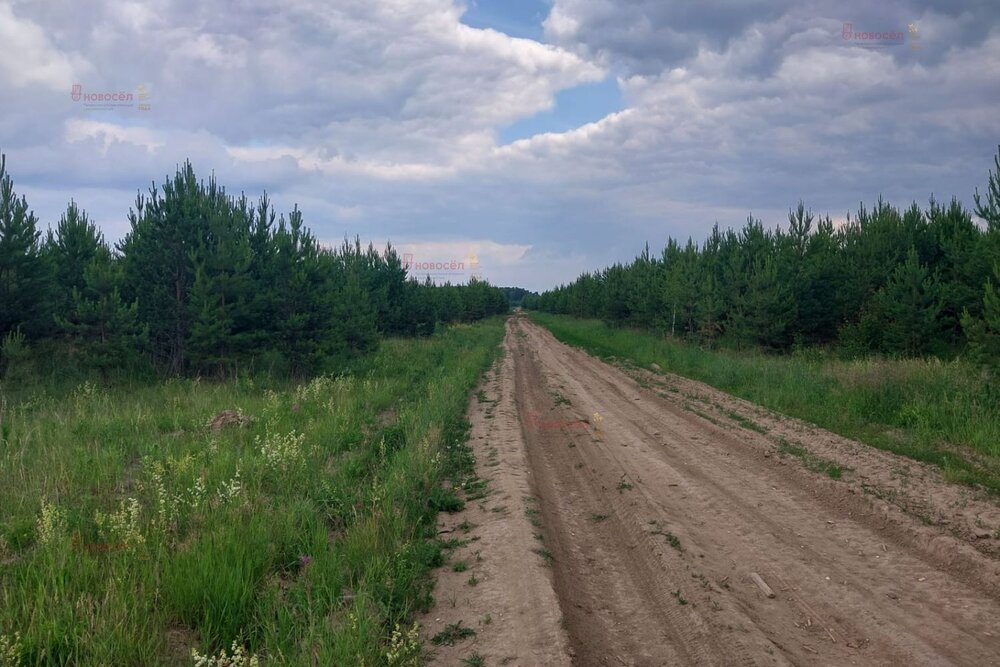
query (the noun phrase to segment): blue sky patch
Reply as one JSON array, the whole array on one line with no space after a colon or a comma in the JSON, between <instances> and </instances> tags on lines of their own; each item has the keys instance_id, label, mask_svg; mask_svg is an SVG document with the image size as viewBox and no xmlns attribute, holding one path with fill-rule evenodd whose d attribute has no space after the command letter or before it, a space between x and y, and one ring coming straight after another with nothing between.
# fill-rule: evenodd
<instances>
[{"instance_id":1,"label":"blue sky patch","mask_svg":"<svg viewBox=\"0 0 1000 667\"><path fill-rule=\"evenodd\" d=\"M516 122L499 130L499 144L504 145L517 140L548 132L564 132L588 123L599 120L609 114L624 109L624 102L615 77L609 77L600 82L581 85L556 93L554 109L541 112L531 117Z\"/></svg>"},{"instance_id":2,"label":"blue sky patch","mask_svg":"<svg viewBox=\"0 0 1000 667\"><path fill-rule=\"evenodd\" d=\"M519 37L542 41L543 33L542 24L550 10L550 3L543 0L467 0L467 10L461 21L472 28L491 28L514 37Z\"/></svg>"}]
</instances>

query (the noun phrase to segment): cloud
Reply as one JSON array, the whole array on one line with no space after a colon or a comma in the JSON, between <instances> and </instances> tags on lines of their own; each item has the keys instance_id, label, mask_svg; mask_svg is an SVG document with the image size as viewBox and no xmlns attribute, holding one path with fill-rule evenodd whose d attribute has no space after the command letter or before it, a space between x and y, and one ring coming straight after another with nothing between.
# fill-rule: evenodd
<instances>
[{"instance_id":1,"label":"cloud","mask_svg":"<svg viewBox=\"0 0 1000 667\"><path fill-rule=\"evenodd\" d=\"M572 279L576 272L631 257L647 239L655 249L669 236L703 238L712 224L740 225L751 211L773 226L797 200L836 217L881 194L898 203L957 195L968 203L973 187L983 184L1000 132L1000 7L994 2L829 3L816 0L730 0L714 5L637 0L555 0L544 24L545 43L463 24L463 5L456 0L234 0L218 3L172 0L133 1L9 0L0 9L0 90L0 134L16 180L46 222L53 222L72 196L102 224L120 233L133 196L189 157L202 177L213 173L234 192L268 192L282 211L297 203L320 238L399 239L426 253L453 253L477 243L485 272L498 281L538 288ZM556 92L610 77L621 90L625 109L565 132L549 132L498 146L499 129L543 111L558 115ZM69 98L72 82L91 90L134 90L141 82L151 91L151 111L88 112ZM866 30L919 28L920 44L869 50L841 38L845 21Z\"/></svg>"},{"instance_id":2,"label":"cloud","mask_svg":"<svg viewBox=\"0 0 1000 667\"><path fill-rule=\"evenodd\" d=\"M78 55L61 51L49 38L42 26L30 20L21 18L15 15L11 6L0 4L0 56L0 80L14 88L23 88L33 85L38 85L50 90L68 93L70 85L77 75L87 71L90 67L86 60ZM8 88L6 95L18 94Z\"/></svg>"},{"instance_id":3,"label":"cloud","mask_svg":"<svg viewBox=\"0 0 1000 667\"><path fill-rule=\"evenodd\" d=\"M110 146L116 143L123 143L142 147L148 152L152 152L165 145L165 140L154 131L146 128L124 126L112 123L86 119L71 119L66 122L66 128L65 137L68 142L73 143L89 140L94 140L102 145L102 153L106 155Z\"/></svg>"}]
</instances>

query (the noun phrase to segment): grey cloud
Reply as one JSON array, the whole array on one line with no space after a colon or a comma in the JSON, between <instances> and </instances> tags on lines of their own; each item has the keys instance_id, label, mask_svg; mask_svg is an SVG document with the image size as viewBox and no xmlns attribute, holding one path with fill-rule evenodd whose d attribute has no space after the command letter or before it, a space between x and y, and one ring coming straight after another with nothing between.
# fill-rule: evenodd
<instances>
[{"instance_id":1,"label":"grey cloud","mask_svg":"<svg viewBox=\"0 0 1000 667\"><path fill-rule=\"evenodd\" d=\"M723 52L748 31L756 30L768 35L775 51L810 28L819 28L814 37L827 42L836 42L844 23L852 23L860 30L905 30L909 23L936 16L947 19L941 32L925 31L924 58L936 58L952 47L980 43L1000 21L1000 5L990 0L956 3L945 0L913 2L873 3L862 0L839 2L780 0L730 0L708 3L647 0L556 0L545 25L546 36L554 42L589 57L599 58L615 67L625 75L655 75L664 69L682 65L703 51ZM772 57L758 62L762 69L777 62Z\"/></svg>"}]
</instances>

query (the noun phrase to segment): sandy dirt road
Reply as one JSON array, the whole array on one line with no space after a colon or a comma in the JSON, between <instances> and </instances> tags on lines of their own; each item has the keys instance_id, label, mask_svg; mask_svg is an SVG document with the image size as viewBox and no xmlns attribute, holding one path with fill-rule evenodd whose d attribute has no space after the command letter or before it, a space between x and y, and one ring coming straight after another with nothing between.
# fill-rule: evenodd
<instances>
[{"instance_id":1,"label":"sandy dirt road","mask_svg":"<svg viewBox=\"0 0 1000 667\"><path fill-rule=\"evenodd\" d=\"M997 505L944 481L937 471L765 411L694 382L663 374L618 369L562 344L520 315L509 320L504 358L489 379L492 396L469 405L478 470L492 491L443 523L443 532L473 525L464 556L481 581L469 586L469 572L441 571L436 606L425 621L428 636L464 617L478 634L436 654L437 664L461 664L462 658L479 653L488 664L663 665L1000 665L1000 577L993 533L1000 524ZM845 468L840 480L823 474L833 462ZM770 598L752 576L757 574L774 595Z\"/></svg>"}]
</instances>

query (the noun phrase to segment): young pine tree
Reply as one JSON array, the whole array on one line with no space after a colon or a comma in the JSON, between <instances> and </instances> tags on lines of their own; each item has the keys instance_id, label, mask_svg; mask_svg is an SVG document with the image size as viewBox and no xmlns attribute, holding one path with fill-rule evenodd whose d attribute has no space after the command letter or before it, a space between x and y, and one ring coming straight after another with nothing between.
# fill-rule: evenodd
<instances>
[{"instance_id":1,"label":"young pine tree","mask_svg":"<svg viewBox=\"0 0 1000 667\"><path fill-rule=\"evenodd\" d=\"M987 228L990 233L1000 234L1000 145L994 160L996 171L989 171L985 201L981 197L978 187L974 193L975 210L977 215L987 222Z\"/></svg>"},{"instance_id":2,"label":"young pine tree","mask_svg":"<svg viewBox=\"0 0 1000 667\"><path fill-rule=\"evenodd\" d=\"M130 214L131 230L119 246L124 258L124 294L127 302L137 301L139 318L149 328L150 346L156 360L169 372L179 374L186 370L188 363L188 347L192 322L190 296L195 270L191 252L199 246L206 210L209 206L203 184L199 183L190 163L186 163L163 187L162 192L154 186L150 190L148 198L137 196L136 207Z\"/></svg>"},{"instance_id":3,"label":"young pine tree","mask_svg":"<svg viewBox=\"0 0 1000 667\"><path fill-rule=\"evenodd\" d=\"M875 296L878 314L884 319L882 323L882 346L884 351L912 356L928 352L931 344L939 331L938 317L942 309L941 291L939 282L919 260L915 248L911 247L904 262L893 271L887 284Z\"/></svg>"},{"instance_id":4,"label":"young pine tree","mask_svg":"<svg viewBox=\"0 0 1000 667\"><path fill-rule=\"evenodd\" d=\"M53 299L56 314L65 314L72 308L74 290L81 291L86 287L85 271L99 253L107 250L103 235L87 214L72 200L61 217L54 232L50 228L44 247L44 252L53 270L55 281Z\"/></svg>"},{"instance_id":5,"label":"young pine tree","mask_svg":"<svg viewBox=\"0 0 1000 667\"><path fill-rule=\"evenodd\" d=\"M747 291L742 300L742 304L748 331L756 343L764 347L774 349L784 349L790 347L792 340L792 327L796 318L796 304L789 279L780 268L777 258L768 257L755 267L751 274Z\"/></svg>"},{"instance_id":6,"label":"young pine tree","mask_svg":"<svg viewBox=\"0 0 1000 667\"><path fill-rule=\"evenodd\" d=\"M83 287L72 289L71 304L65 315L57 314L55 319L61 331L69 335L84 365L100 370L105 377L114 369L128 368L139 361L148 344L148 328L139 322L137 302L126 303L121 296L122 268L106 247L102 245L83 271Z\"/></svg>"},{"instance_id":7,"label":"young pine tree","mask_svg":"<svg viewBox=\"0 0 1000 667\"><path fill-rule=\"evenodd\" d=\"M983 318L974 317L967 310L963 315L962 324L969 342L971 355L974 360L988 367L995 373L1000 372L1000 288L1000 261L993 268L993 279L985 284L983 300Z\"/></svg>"},{"instance_id":8,"label":"young pine tree","mask_svg":"<svg viewBox=\"0 0 1000 667\"><path fill-rule=\"evenodd\" d=\"M993 263L993 279L985 281L982 299L982 317L978 317L966 310L963 314L961 324L969 344L971 355L974 360L987 366L995 373L1000 374L1000 146L995 159L996 171L990 171L987 185L985 202L981 197L978 188L975 195L976 213L987 222L987 227L984 252L987 259Z\"/></svg>"},{"instance_id":9,"label":"young pine tree","mask_svg":"<svg viewBox=\"0 0 1000 667\"><path fill-rule=\"evenodd\" d=\"M14 191L12 179L6 170L6 156L0 153L0 339L15 330L21 330L28 338L37 337L47 332L51 324L50 293L51 279L49 268L43 257L36 217L29 209L25 197L18 198Z\"/></svg>"}]
</instances>

